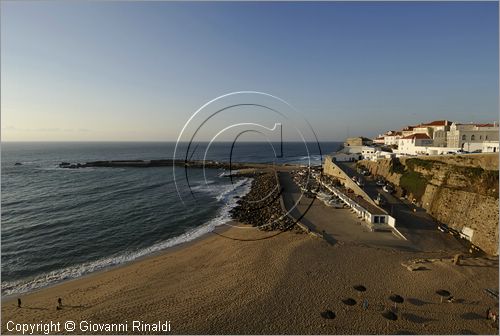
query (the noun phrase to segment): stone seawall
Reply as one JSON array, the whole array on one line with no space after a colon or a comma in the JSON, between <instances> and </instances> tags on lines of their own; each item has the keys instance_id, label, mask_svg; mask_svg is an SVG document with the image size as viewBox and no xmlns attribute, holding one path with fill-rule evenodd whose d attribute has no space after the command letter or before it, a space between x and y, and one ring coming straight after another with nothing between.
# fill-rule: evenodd
<instances>
[{"instance_id":1,"label":"stone seawall","mask_svg":"<svg viewBox=\"0 0 500 336\"><path fill-rule=\"evenodd\" d=\"M422 207L439 222L443 223L459 231L467 227L472 234L471 242L489 254L498 255L498 234L499 208L498 195L499 189L498 154L496 154L444 156L436 157L429 156L415 158L383 159L376 162L370 161L361 161L357 163L368 168L373 175L379 175L395 185L399 195L406 195L411 200L415 200L416 204Z\"/></svg>"},{"instance_id":2,"label":"stone seawall","mask_svg":"<svg viewBox=\"0 0 500 336\"><path fill-rule=\"evenodd\" d=\"M355 194L359 195L369 202L375 205L374 201L370 198L366 192L355 183L344 171L333 162L331 156L326 156L325 161L323 167L323 173L327 174L338 179L343 183L345 187L353 190Z\"/></svg>"}]
</instances>

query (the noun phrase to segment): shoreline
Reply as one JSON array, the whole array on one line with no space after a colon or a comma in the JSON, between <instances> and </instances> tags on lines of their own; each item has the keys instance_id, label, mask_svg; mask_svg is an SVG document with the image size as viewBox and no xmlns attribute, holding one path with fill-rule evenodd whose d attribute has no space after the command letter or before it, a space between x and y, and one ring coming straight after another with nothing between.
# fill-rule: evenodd
<instances>
[{"instance_id":1,"label":"shoreline","mask_svg":"<svg viewBox=\"0 0 500 336\"><path fill-rule=\"evenodd\" d=\"M346 241L332 246L323 240L288 231L270 239L251 241L236 241L213 234L112 269L69 281L22 296L23 308L17 308L14 300L2 300L2 332L13 333L6 329L6 322L25 323L80 321L91 321L95 323L121 323L139 319L145 322L171 321L173 334L240 334L263 333L312 334L370 334L411 332L431 334L458 334L467 329L470 333L493 334L496 330L479 317L490 307L499 306L482 292L482 288L490 288L498 278L498 268L492 261L471 259L458 268L450 260L428 259L425 263L427 270L411 272L399 263L417 258L425 258L426 253L416 253L369 247ZM391 292L401 294L407 300L398 308L401 319L388 326L380 313L394 305L387 298ZM459 303L440 303L434 291L441 288L449 290ZM229 235L263 235L263 231L228 228L224 232ZM332 309L338 316L332 321L323 319L320 313L326 309ZM358 284L364 284L369 290L363 294L357 293L352 287ZM343 304L342 300L350 297L357 301L357 305L350 307ZM365 312L360 305L365 297L369 302L369 309ZM62 297L63 307L60 311L56 309L57 297ZM362 267L362 272L351 265Z\"/></svg>"},{"instance_id":2,"label":"shoreline","mask_svg":"<svg viewBox=\"0 0 500 336\"><path fill-rule=\"evenodd\" d=\"M271 213L263 211L257 215L248 214L253 199L274 189L267 172L265 179L254 188L253 182L249 192L237 202L239 221L231 220L192 240L145 255L133 260L27 293L2 298L2 333L14 333L5 323L34 323L75 321L102 325L130 323L139 320L149 324L168 321L171 325L173 334L395 334L417 333L432 334L495 334L496 329L482 317L488 307L498 311L498 302L485 294L484 288L498 288L498 258L464 258L460 266L454 265L449 251L415 251L398 248L399 244L370 244L375 237L358 226L353 215L345 209L333 209L316 202L305 220L314 221L332 216L338 220L329 223L330 241L305 234L300 230L261 230L257 222L265 222ZM398 320L387 323L381 313L395 306L388 298L393 292L402 295L406 301L397 308ZM456 303L441 302L435 292L444 288L454 295ZM118 334L114 331L75 329L74 334ZM330 321L321 316L326 309L335 312L336 318ZM356 292L355 285L366 285L366 293ZM22 308L17 307L15 297L21 297ZM344 303L349 298L356 303L352 306ZM62 307L56 308L58 298L62 298ZM142 333L128 329L123 334ZM361 307L364 301L369 302L367 310ZM343 231L349 225L354 233ZM270 205L281 208L280 203ZM244 227L239 229L230 224Z\"/></svg>"},{"instance_id":3,"label":"shoreline","mask_svg":"<svg viewBox=\"0 0 500 336\"><path fill-rule=\"evenodd\" d=\"M231 222L239 226L244 226L253 227L248 223L238 222L237 217L237 211L241 212L241 208L244 211L245 206L242 206L238 201L229 209L230 219L223 223L216 226L210 231L204 233L199 236L162 249L160 249L151 253L147 253L134 259L108 266L105 266L94 271L91 271L82 275L66 279L58 280L48 284L34 289L19 293L15 293L1 296L2 301L8 302L18 298L36 293L50 288L96 275L100 273L104 273L121 267L125 267L131 264L166 253L187 247L201 240L206 239L213 234L226 232L232 228ZM235 176L250 178L251 186L246 193L237 195L239 200L244 199L250 193L259 193L255 191L254 179L261 174L268 172L273 169L273 166L268 164L253 164L253 167L243 168L236 172ZM169 239L175 239L191 231L195 231L210 223L211 219L206 221L200 226L195 227L180 235ZM299 165L283 165L281 169L296 169Z\"/></svg>"},{"instance_id":4,"label":"shoreline","mask_svg":"<svg viewBox=\"0 0 500 336\"><path fill-rule=\"evenodd\" d=\"M105 272L115 268L127 265L155 255L160 254L171 249L180 248L192 242L196 242L198 239L202 239L208 236L215 231L224 231L229 227L230 223L235 222L232 216L223 223L214 226L212 230L200 234L201 235L191 239L182 241L173 245L162 248L152 252L143 254L138 257L111 265L101 267L96 270L87 272L87 273L66 279L56 280L43 286L22 292L5 295L1 295L1 300L11 300L15 298L31 294L41 290L62 284L66 282L81 279L101 272ZM203 221L201 225L194 227L183 233L177 236L172 237L164 241L156 243L150 246L144 247L138 251L141 251L153 247L158 244L164 244L171 240L177 239L185 235L194 233L198 230L203 230L205 226L209 226L212 221L220 217L221 213L218 213L216 217ZM239 191L236 196L240 199L250 192L252 188L249 188L243 195L241 189ZM231 214L231 211L239 206L237 202L229 207L228 213ZM27 279L35 280L39 276L43 276L44 274ZM246 177L251 179L250 184L253 178L242 174L241 177ZM104 257L92 262L97 262L106 258ZM224 204L219 210L221 210L228 204ZM58 270L54 270L60 272L65 269ZM50 272L45 274L46 275L50 274ZM75 266L81 266L82 264Z\"/></svg>"},{"instance_id":5,"label":"shoreline","mask_svg":"<svg viewBox=\"0 0 500 336\"><path fill-rule=\"evenodd\" d=\"M104 273L120 268L129 266L137 262L139 262L156 257L164 253L170 253L180 249L186 248L193 244L195 244L199 241L209 238L219 227L222 232L229 230L228 223L233 222L232 219L226 223L216 226L214 230L203 234L202 235L191 240L185 241L175 245L167 247L164 249L159 250L152 253L141 256L135 259L109 266L103 268L74 278L66 279L49 284L46 286L40 287L30 291L2 296L1 297L1 302L9 302L15 299L20 298L61 285L80 280Z\"/></svg>"}]
</instances>

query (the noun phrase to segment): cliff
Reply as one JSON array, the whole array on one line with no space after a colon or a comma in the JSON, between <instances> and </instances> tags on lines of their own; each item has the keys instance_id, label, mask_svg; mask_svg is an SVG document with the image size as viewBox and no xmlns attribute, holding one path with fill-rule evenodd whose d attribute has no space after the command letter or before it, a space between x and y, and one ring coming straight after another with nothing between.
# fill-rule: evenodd
<instances>
[{"instance_id":1,"label":"cliff","mask_svg":"<svg viewBox=\"0 0 500 336\"><path fill-rule=\"evenodd\" d=\"M360 165L367 167L373 175L383 176L386 180L394 184L399 195L406 195L418 205L422 207L439 222L443 223L461 232L464 227L473 230L471 242L489 254L498 254L499 188L498 153L493 154L441 156L428 156L415 158L383 159L376 162L370 161L358 161Z\"/></svg>"}]
</instances>

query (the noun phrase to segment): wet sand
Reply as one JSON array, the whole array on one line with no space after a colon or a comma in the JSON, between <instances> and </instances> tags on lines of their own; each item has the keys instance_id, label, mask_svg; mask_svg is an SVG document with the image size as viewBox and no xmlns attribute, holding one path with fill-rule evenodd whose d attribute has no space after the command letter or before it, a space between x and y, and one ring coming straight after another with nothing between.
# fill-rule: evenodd
<instances>
[{"instance_id":1,"label":"wet sand","mask_svg":"<svg viewBox=\"0 0 500 336\"><path fill-rule=\"evenodd\" d=\"M435 259L444 256L434 253L422 254L394 249L368 246L351 241L338 241L333 245L305 234L286 232L272 238L254 241L240 241L226 238L212 233L199 240L129 264L22 296L23 308L17 308L16 297L2 302L2 333L11 333L6 328L7 322L24 323L76 321L77 325L76 334L88 333L77 329L81 320L96 323L128 323L127 333L133 333L132 320L140 320L150 323L169 321L172 334L273 334L277 333L300 334L496 334L497 332L485 318L486 308L491 307L498 311L497 302L484 293L483 288L498 288L498 259L466 259L463 266L454 266L449 259ZM381 311L394 305L387 299L391 292L405 296L405 303L398 305L398 320L388 322L381 315ZM220 234L239 239L260 238L270 234L251 229L230 228ZM425 270L411 272L400 264L416 258L431 258L436 260L422 263ZM440 288L451 292L455 299L454 303L442 302L434 292ZM320 313L327 309L334 311L337 318L330 320L322 318ZM341 300L350 297L357 301L356 306L346 306ZM358 293L352 287L358 284L366 286L366 293ZM63 299L63 309L56 310L58 296ZM368 299L368 310L362 310L361 301Z\"/></svg>"}]
</instances>

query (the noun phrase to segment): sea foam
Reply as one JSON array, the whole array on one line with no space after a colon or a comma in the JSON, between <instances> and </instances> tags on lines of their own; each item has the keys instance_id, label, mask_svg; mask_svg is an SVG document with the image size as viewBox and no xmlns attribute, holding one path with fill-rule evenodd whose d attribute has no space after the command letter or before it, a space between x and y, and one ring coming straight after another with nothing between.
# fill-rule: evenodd
<instances>
[{"instance_id":1,"label":"sea foam","mask_svg":"<svg viewBox=\"0 0 500 336\"><path fill-rule=\"evenodd\" d=\"M180 235L135 251L131 251L118 255L105 258L68 267L39 275L32 278L22 279L9 282L2 282L2 296L7 296L34 291L63 281L77 278L101 270L136 260L137 259L198 238L212 231L218 226L223 225L231 220L230 210L234 208L237 204L237 199L247 194L250 190L252 178L243 178L232 184L225 185L218 188L219 192L216 196L217 201L223 202L223 206L219 210L217 216L208 221L200 226L193 228ZM205 191L212 192L217 189L206 185Z\"/></svg>"}]
</instances>

